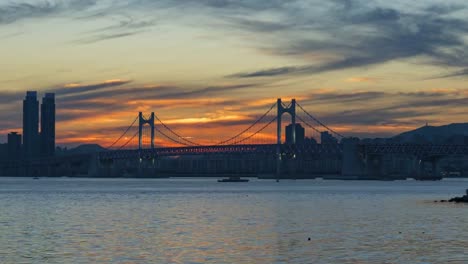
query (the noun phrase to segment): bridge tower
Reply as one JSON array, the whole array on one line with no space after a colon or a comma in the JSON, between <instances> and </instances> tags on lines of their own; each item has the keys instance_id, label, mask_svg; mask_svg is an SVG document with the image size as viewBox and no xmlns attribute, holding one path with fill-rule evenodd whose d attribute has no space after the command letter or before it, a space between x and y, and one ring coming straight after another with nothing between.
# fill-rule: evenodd
<instances>
[{"instance_id":1,"label":"bridge tower","mask_svg":"<svg viewBox=\"0 0 468 264\"><path fill-rule=\"evenodd\" d=\"M286 113L291 114L292 134L292 141L294 146L296 142L296 100L292 98L291 104L287 107L283 106L281 98L278 98L277 101L277 152L276 150L277 158L277 167L276 165L277 173L276 171L277 177L278 182L281 172L282 152L281 154L282 136L282 115Z\"/></svg>"},{"instance_id":2,"label":"bridge tower","mask_svg":"<svg viewBox=\"0 0 468 264\"><path fill-rule=\"evenodd\" d=\"M155 130L154 124L155 116L153 111L149 119L145 119L143 116L142 112L139 112L139 150L143 149L142 148L142 137L143 127L146 123L147 124L150 126L151 132L151 149L154 149L154 142L155 134L154 132Z\"/></svg>"}]
</instances>

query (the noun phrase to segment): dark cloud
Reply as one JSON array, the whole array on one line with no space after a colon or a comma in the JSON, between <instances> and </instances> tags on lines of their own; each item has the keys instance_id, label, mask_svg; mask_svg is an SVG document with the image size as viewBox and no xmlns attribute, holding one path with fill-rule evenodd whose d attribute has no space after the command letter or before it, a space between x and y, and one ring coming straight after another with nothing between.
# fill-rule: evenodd
<instances>
[{"instance_id":1,"label":"dark cloud","mask_svg":"<svg viewBox=\"0 0 468 264\"><path fill-rule=\"evenodd\" d=\"M460 91L456 90L452 90L454 91L448 91L444 93L438 92L427 91L411 92L399 92L394 95L398 95L403 96L405 97L422 98L428 98L430 99L436 97L455 96L460 94Z\"/></svg>"},{"instance_id":2,"label":"dark cloud","mask_svg":"<svg viewBox=\"0 0 468 264\"><path fill-rule=\"evenodd\" d=\"M97 0L75 0L53 1L43 1L12 3L0 5L0 23L10 23L26 18L43 17L65 13L81 19L105 18L117 22L113 25L97 29L75 42L84 44L130 36L144 32L156 24L157 14L166 14L159 19L172 19L174 15L183 12L190 26L207 26L207 23L190 23L201 15L213 21L222 22L216 24L217 29L222 26L241 30L253 35L259 42L259 49L281 56L303 57L305 65L282 66L238 73L228 76L240 78L269 77L301 74L314 74L331 71L382 64L391 61L419 58L422 63L463 68L468 68L468 46L463 38L468 32L468 20L462 16L453 14L463 12L468 5L453 1L447 1L443 4L431 2L413 4L413 8L402 4L388 4L378 1L348 0L321 1L317 0L293 0L289 1L273 0L268 1L260 0L158 0L130 0L113 3ZM304 55L316 53L333 54L336 59L320 63ZM271 47L265 49L265 42ZM446 78L459 76L446 75Z\"/></svg>"},{"instance_id":3,"label":"dark cloud","mask_svg":"<svg viewBox=\"0 0 468 264\"><path fill-rule=\"evenodd\" d=\"M126 32L109 34L102 34L94 35L90 37L85 38L80 40L75 41L75 43L82 44L90 44L106 40L108 40L126 37L138 34L143 32L145 31L134 31L130 32Z\"/></svg>"},{"instance_id":4,"label":"dark cloud","mask_svg":"<svg viewBox=\"0 0 468 264\"><path fill-rule=\"evenodd\" d=\"M444 98L449 98L460 95L460 91L456 90L444 93L428 91L412 92L394 92L396 93L382 91L346 92L333 91L323 92L314 92L307 94L301 102L305 104L311 104L350 103L361 103L361 105L365 105L365 103L371 102L377 100L383 101L383 103L390 101L396 101L401 103L396 107L404 107L400 104L407 103L408 108L412 105L412 102L415 102L414 106L418 106L417 102L425 102L430 104L430 102Z\"/></svg>"},{"instance_id":5,"label":"dark cloud","mask_svg":"<svg viewBox=\"0 0 468 264\"><path fill-rule=\"evenodd\" d=\"M20 20L34 18L38 18L45 17L51 15L55 15L72 11L81 11L87 8L95 5L97 0L71 0L63 1L42 0L33 2L17 1L11 1L6 4L0 5L0 24L7 24L15 22Z\"/></svg>"},{"instance_id":6,"label":"dark cloud","mask_svg":"<svg viewBox=\"0 0 468 264\"><path fill-rule=\"evenodd\" d=\"M104 82L92 84L76 84L68 85L58 88L50 89L50 92L56 93L58 97L59 96L70 95L93 91L99 90L101 89L114 87L121 86L127 84L131 82L130 80L110 80Z\"/></svg>"},{"instance_id":7,"label":"dark cloud","mask_svg":"<svg viewBox=\"0 0 468 264\"><path fill-rule=\"evenodd\" d=\"M460 98L443 98L427 100L411 100L404 103L397 107L401 108L405 107L406 108L411 108L428 107L435 108L439 107L444 108L448 110L455 107L467 107L468 105L468 99L467 97L464 97Z\"/></svg>"},{"instance_id":8,"label":"dark cloud","mask_svg":"<svg viewBox=\"0 0 468 264\"><path fill-rule=\"evenodd\" d=\"M452 4L447 1L448 2L444 5L445 4L436 4L429 6L426 8L424 9L429 13L435 13L443 15L451 14L451 13L465 9L467 7L460 4Z\"/></svg>"},{"instance_id":9,"label":"dark cloud","mask_svg":"<svg viewBox=\"0 0 468 264\"><path fill-rule=\"evenodd\" d=\"M278 40L276 47L267 50L271 53L283 56L304 56L310 53L327 53L337 55L343 58L319 64L315 62L308 65L281 67L234 74L228 77L246 78L279 76L301 74L313 74L330 71L380 64L395 60L401 60L417 58L426 58L426 62L436 65L459 67L468 66L468 55L466 51L467 45L464 40L464 35L468 33L468 20L445 15L455 8L439 6L429 7L424 10L403 10L363 4L358 1L348 1L347 4L335 1L336 5L324 10L311 20L308 16L289 16L286 22L269 23L267 28L261 23L240 23L241 28L248 27L250 31L261 33L266 37ZM286 28L289 33L284 33Z\"/></svg>"},{"instance_id":10,"label":"dark cloud","mask_svg":"<svg viewBox=\"0 0 468 264\"><path fill-rule=\"evenodd\" d=\"M237 126L243 126L247 127L257 120L260 117L251 115L239 120L215 120L208 122L196 124L197 129L214 129L222 127L224 128L228 127ZM171 128L173 128L177 130L181 130L189 128L193 128L194 124L192 123L179 123L175 124L171 124ZM232 131L233 134L237 131ZM269 119L264 119L267 120L271 120L271 118ZM255 128L258 129L258 127ZM227 135L226 138L228 137Z\"/></svg>"},{"instance_id":11,"label":"dark cloud","mask_svg":"<svg viewBox=\"0 0 468 264\"><path fill-rule=\"evenodd\" d=\"M211 8L219 12L220 11L239 13L240 12L262 11L269 10L275 10L283 7L289 4L285 1L279 0L271 0L267 1L259 0L195 0L180 0L176 1L170 0L162 0L156 3L159 6L181 7L182 6L194 8ZM138 5L144 3L148 5L154 5L156 1L150 0L138 0L136 1L131 1L132 5ZM298 2L296 1L290 1L293 2Z\"/></svg>"},{"instance_id":12,"label":"dark cloud","mask_svg":"<svg viewBox=\"0 0 468 264\"><path fill-rule=\"evenodd\" d=\"M266 77L277 76L282 75L293 74L301 73L309 71L309 69L313 68L313 66L307 67L309 66L303 67L296 66L292 67L286 67L274 68L256 71L253 72L237 73L226 77L245 78Z\"/></svg>"},{"instance_id":13,"label":"dark cloud","mask_svg":"<svg viewBox=\"0 0 468 264\"><path fill-rule=\"evenodd\" d=\"M156 25L156 19L151 17L146 19L145 17L136 19L133 15L122 15L102 14L117 22L114 25L108 26L91 31L88 36L74 42L76 43L83 44L89 44L101 41L108 40L136 35L142 33L147 32L150 27Z\"/></svg>"},{"instance_id":14,"label":"dark cloud","mask_svg":"<svg viewBox=\"0 0 468 264\"><path fill-rule=\"evenodd\" d=\"M22 93L10 91L0 91L0 104L3 106L7 104L9 104L13 102L23 100L21 99L25 96L24 95L23 91Z\"/></svg>"},{"instance_id":15,"label":"dark cloud","mask_svg":"<svg viewBox=\"0 0 468 264\"><path fill-rule=\"evenodd\" d=\"M138 19L131 15L115 15L113 16L109 16L111 19L116 21L115 25L108 26L94 30L94 31L91 32L100 32L113 31L124 30L139 29L154 26L156 23L156 19L151 17L152 18L147 18L143 17Z\"/></svg>"},{"instance_id":16,"label":"dark cloud","mask_svg":"<svg viewBox=\"0 0 468 264\"><path fill-rule=\"evenodd\" d=\"M388 95L384 92L375 92L372 91L368 92L345 93L328 93L312 95L311 98L315 101L326 101L327 103L334 102L340 102L342 103L355 102L373 100L375 99L382 98Z\"/></svg>"},{"instance_id":17,"label":"dark cloud","mask_svg":"<svg viewBox=\"0 0 468 264\"><path fill-rule=\"evenodd\" d=\"M327 124L334 125L334 124L345 125L380 125L391 126L410 125L414 124L414 118L427 117L436 114L438 111L423 111L404 109L404 110L381 108L374 109L370 108L371 109L359 110L351 110L327 114L320 117L321 121Z\"/></svg>"},{"instance_id":18,"label":"dark cloud","mask_svg":"<svg viewBox=\"0 0 468 264\"><path fill-rule=\"evenodd\" d=\"M75 17L82 20L100 19L105 18L117 21L115 25L97 29L90 35L76 41L76 43L85 44L94 43L100 41L125 37L135 35L146 31L144 29L155 25L156 21L153 16L146 17L145 15L130 15L132 10L125 10L129 5L125 2L109 4L108 2L97 0L65 0L61 1L53 0L38 0L33 2L25 1L16 3L12 2L5 4L0 4L0 24L8 24L27 19L47 18L53 16L60 16ZM92 9L98 8L102 11L96 11ZM131 4L135 1L129 1Z\"/></svg>"},{"instance_id":19,"label":"dark cloud","mask_svg":"<svg viewBox=\"0 0 468 264\"><path fill-rule=\"evenodd\" d=\"M338 110L336 111L330 110L316 117L327 124L334 125L374 125L393 126L397 127L402 125L409 126L429 121L434 122L442 120L436 120L442 116L446 116L450 115L449 111L455 108L460 109L464 107L468 110L468 97L464 97L460 91L440 92L424 91L403 93L405 92L366 92L346 93L331 91L329 92L313 93L309 95L304 99L299 102L304 108L309 110L314 108L318 104L322 105L327 105L335 103L346 104L349 110L343 111ZM305 115L300 110L299 115Z\"/></svg>"},{"instance_id":20,"label":"dark cloud","mask_svg":"<svg viewBox=\"0 0 468 264\"><path fill-rule=\"evenodd\" d=\"M124 98L128 100L139 98L148 98L157 94L161 91L169 91L175 88L169 86L167 87L148 87L150 88L142 87L128 87L116 89L109 90L97 90L92 92L86 93L75 94L61 98L62 101L67 102L80 101L96 99L109 98L109 97L114 98Z\"/></svg>"},{"instance_id":21,"label":"dark cloud","mask_svg":"<svg viewBox=\"0 0 468 264\"><path fill-rule=\"evenodd\" d=\"M240 84L238 85L215 86L206 87L200 89L185 91L171 92L159 94L155 97L162 99L175 99L194 98L202 96L206 96L216 94L227 92L233 92L239 90L253 88L258 86L254 84Z\"/></svg>"},{"instance_id":22,"label":"dark cloud","mask_svg":"<svg viewBox=\"0 0 468 264\"><path fill-rule=\"evenodd\" d=\"M231 17L233 18L229 18L231 22L231 26L244 28L245 30L255 29L255 31L266 32L274 32L291 29L294 25L286 22L266 21L259 20L250 18L245 18Z\"/></svg>"},{"instance_id":23,"label":"dark cloud","mask_svg":"<svg viewBox=\"0 0 468 264\"><path fill-rule=\"evenodd\" d=\"M445 78L462 77L468 77L468 68L466 68L455 72L443 75L437 76L430 79L441 79Z\"/></svg>"},{"instance_id":24,"label":"dark cloud","mask_svg":"<svg viewBox=\"0 0 468 264\"><path fill-rule=\"evenodd\" d=\"M159 100L175 99L191 99L232 92L233 93L240 90L245 89L253 88L258 86L254 84L240 84L238 85L212 86L190 90L182 87L172 86L139 87L128 87L116 89L99 91L99 89L83 88L83 90L90 91L94 91L87 93L76 93L72 95L64 97L63 100L68 102L94 99L107 98L110 96L113 98L119 98L123 97L127 100L154 100L161 99ZM111 87L109 86L105 86L105 84L98 85L92 85L101 88ZM76 89L71 87L70 92L74 91ZM118 83L117 82L114 86L123 85ZM62 93L69 90L65 88Z\"/></svg>"}]
</instances>

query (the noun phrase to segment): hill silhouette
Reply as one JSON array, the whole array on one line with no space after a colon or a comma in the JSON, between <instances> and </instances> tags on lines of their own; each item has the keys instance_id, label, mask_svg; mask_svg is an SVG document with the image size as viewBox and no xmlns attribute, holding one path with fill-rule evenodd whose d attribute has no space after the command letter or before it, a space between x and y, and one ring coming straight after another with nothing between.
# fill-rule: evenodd
<instances>
[{"instance_id":1,"label":"hill silhouette","mask_svg":"<svg viewBox=\"0 0 468 264\"><path fill-rule=\"evenodd\" d=\"M465 139L466 137L468 140L468 123L454 123L449 125L437 126L424 126L414 130L405 132L392 138L394 140L398 142L407 143L415 143L422 144L426 143L441 144L463 144L468 143Z\"/></svg>"},{"instance_id":2,"label":"hill silhouette","mask_svg":"<svg viewBox=\"0 0 468 264\"><path fill-rule=\"evenodd\" d=\"M70 152L77 153L91 153L103 151L107 150L98 144L82 144L84 145L80 145L75 148L69 150Z\"/></svg>"}]
</instances>

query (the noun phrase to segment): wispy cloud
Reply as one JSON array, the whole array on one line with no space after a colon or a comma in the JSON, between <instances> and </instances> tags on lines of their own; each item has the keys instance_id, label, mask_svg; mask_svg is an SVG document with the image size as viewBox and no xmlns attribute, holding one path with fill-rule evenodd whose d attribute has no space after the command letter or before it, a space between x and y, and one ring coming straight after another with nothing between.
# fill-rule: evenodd
<instances>
[{"instance_id":1,"label":"wispy cloud","mask_svg":"<svg viewBox=\"0 0 468 264\"><path fill-rule=\"evenodd\" d=\"M463 77L468 77L468 68L464 68L466 69L459 70L452 73L442 75L433 77L429 79L442 79L446 78Z\"/></svg>"},{"instance_id":2,"label":"wispy cloud","mask_svg":"<svg viewBox=\"0 0 468 264\"><path fill-rule=\"evenodd\" d=\"M468 20L460 17L449 15L466 7L465 3L455 7L448 4L443 6L426 3L425 9L411 9L396 5L385 5L372 1L365 1L352 0L348 1L332 1L326 4L321 4L317 10L308 9L309 5L305 4L302 11L297 9L300 1L294 1L286 8L275 10L281 13L276 23L269 23L267 28L261 23L240 21L240 28L256 32L267 39L276 40L275 44L268 51L279 56L289 56L302 57L307 62L308 54L324 53L334 54L336 58L326 62L309 61L306 65L280 67L236 73L228 77L249 78L312 74L380 64L396 60L419 59L421 63L454 67L464 67L468 65L467 45L463 38L468 32Z\"/></svg>"},{"instance_id":3,"label":"wispy cloud","mask_svg":"<svg viewBox=\"0 0 468 264\"><path fill-rule=\"evenodd\" d=\"M155 26L157 20L153 17L147 17L135 18L136 16L128 14L118 15L120 14L107 14L103 13L102 16L109 19L113 22L113 25L102 27L86 33L84 33L84 37L74 42L76 43L83 44L89 44L107 40L127 37L147 32L151 27Z\"/></svg>"},{"instance_id":4,"label":"wispy cloud","mask_svg":"<svg viewBox=\"0 0 468 264\"><path fill-rule=\"evenodd\" d=\"M112 79L114 80L108 80L98 83L89 84L75 83L69 83L62 86L63 87L55 88L51 89L50 91L55 93L59 96L74 94L86 92L95 91L106 88L121 86L127 84L131 82L131 80Z\"/></svg>"},{"instance_id":5,"label":"wispy cloud","mask_svg":"<svg viewBox=\"0 0 468 264\"><path fill-rule=\"evenodd\" d=\"M190 27L210 27L205 23L195 23L201 14L216 25L215 30L238 30L247 35L254 35L259 52L268 50L269 55L294 57L303 59L303 64L282 66L261 69L254 69L229 75L238 78L267 78L290 75L307 75L366 66L383 64L391 61L414 59L421 63L464 69L468 67L468 46L464 38L468 31L468 20L465 15L468 4L460 1L448 0L443 3L432 1L420 2L409 5L399 1L391 2L354 0L338 1L303 0L281 1L248 0L232 1L191 0L172 1L128 0L116 3L102 0L72 0L56 1L38 0L15 3L7 2L0 5L0 23L10 23L29 18L44 18L52 15L71 14L78 19L107 19L115 23L83 34L76 42L83 44L132 36L146 32L158 22L180 22L173 20L180 12L184 12L184 21ZM317 61L311 54L332 54L326 61ZM463 70L451 75L441 77L447 78L465 75ZM166 14L159 18L157 14Z\"/></svg>"},{"instance_id":6,"label":"wispy cloud","mask_svg":"<svg viewBox=\"0 0 468 264\"><path fill-rule=\"evenodd\" d=\"M31 1L24 1L20 0L15 2L9 1L0 1L0 24L8 24L25 19L38 18L42 18L53 15L63 14L72 11L82 11L96 4L97 0L76 0L54 1L43 0Z\"/></svg>"},{"instance_id":7,"label":"wispy cloud","mask_svg":"<svg viewBox=\"0 0 468 264\"><path fill-rule=\"evenodd\" d=\"M142 31L134 31L130 32L115 33L105 34L101 34L93 35L90 37L88 37L75 41L75 43L82 44L89 44L99 42L101 41L114 39L126 37L135 35L144 32Z\"/></svg>"},{"instance_id":8,"label":"wispy cloud","mask_svg":"<svg viewBox=\"0 0 468 264\"><path fill-rule=\"evenodd\" d=\"M367 82L373 83L378 81L379 80L378 78L362 77L350 77L345 80L345 82L354 83L369 83Z\"/></svg>"}]
</instances>

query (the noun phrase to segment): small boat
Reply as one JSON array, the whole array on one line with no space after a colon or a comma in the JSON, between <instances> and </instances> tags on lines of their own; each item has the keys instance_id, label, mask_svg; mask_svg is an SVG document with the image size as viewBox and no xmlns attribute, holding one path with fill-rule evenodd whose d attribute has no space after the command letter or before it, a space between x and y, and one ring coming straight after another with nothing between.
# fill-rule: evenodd
<instances>
[{"instance_id":1,"label":"small boat","mask_svg":"<svg viewBox=\"0 0 468 264\"><path fill-rule=\"evenodd\" d=\"M242 179L239 177L228 177L230 178L223 179L219 179L218 182L249 182L249 179Z\"/></svg>"},{"instance_id":2,"label":"small boat","mask_svg":"<svg viewBox=\"0 0 468 264\"><path fill-rule=\"evenodd\" d=\"M38 177L33 177L34 180L38 180L40 178Z\"/></svg>"}]
</instances>

